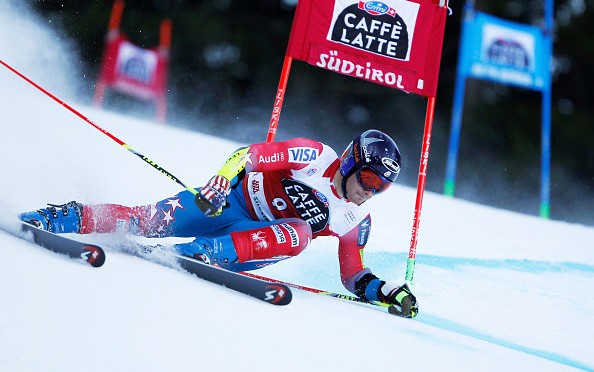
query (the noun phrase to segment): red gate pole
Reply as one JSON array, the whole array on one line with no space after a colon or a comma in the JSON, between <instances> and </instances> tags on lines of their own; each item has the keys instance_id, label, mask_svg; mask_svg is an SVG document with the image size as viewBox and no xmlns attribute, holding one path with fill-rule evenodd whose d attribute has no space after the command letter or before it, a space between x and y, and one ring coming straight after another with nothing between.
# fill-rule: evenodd
<instances>
[{"instance_id":1,"label":"red gate pole","mask_svg":"<svg viewBox=\"0 0 594 372\"><path fill-rule=\"evenodd\" d=\"M421 213L426 181L432 130L434 118L435 104L435 97L429 97L427 106L424 131L418 178L416 200L413 221L412 233L409 254L407 264L405 280L410 283L413 279L416 260L416 252L418 241L419 228Z\"/></svg>"},{"instance_id":2,"label":"red gate pole","mask_svg":"<svg viewBox=\"0 0 594 372\"><path fill-rule=\"evenodd\" d=\"M277 92L275 98L274 105L268 131L266 142L273 142L275 137L280 117L283 102L291 66L292 62L292 57L286 56L284 60L280 79Z\"/></svg>"},{"instance_id":3,"label":"red gate pole","mask_svg":"<svg viewBox=\"0 0 594 372\"><path fill-rule=\"evenodd\" d=\"M104 53L103 53L101 69L95 91L93 103L95 107L100 107L103 103L105 92L108 84L104 80L104 70L106 67L107 60L111 46L111 42L117 38L119 34L119 30L125 4L124 0L115 0L108 25L108 30L105 39Z\"/></svg>"},{"instance_id":4,"label":"red gate pole","mask_svg":"<svg viewBox=\"0 0 594 372\"><path fill-rule=\"evenodd\" d=\"M161 22L160 31L160 39L158 51L160 68L157 69L158 76L156 77L161 80L158 85L160 90L155 98L156 102L156 113L157 119L161 124L166 124L167 108L167 80L169 61L169 56L171 43L172 23L170 19L165 19Z\"/></svg>"}]
</instances>

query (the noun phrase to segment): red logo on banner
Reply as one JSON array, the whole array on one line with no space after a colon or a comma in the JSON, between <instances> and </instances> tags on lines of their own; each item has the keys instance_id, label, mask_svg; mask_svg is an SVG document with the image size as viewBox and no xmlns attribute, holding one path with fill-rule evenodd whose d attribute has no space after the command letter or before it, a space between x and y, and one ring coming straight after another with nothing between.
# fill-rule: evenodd
<instances>
[{"instance_id":1,"label":"red logo on banner","mask_svg":"<svg viewBox=\"0 0 594 372\"><path fill-rule=\"evenodd\" d=\"M437 0L395 0L373 1L345 0L299 0L287 52L288 56L305 61L313 65L333 71L428 97L436 94L447 8L438 4Z\"/></svg>"}]
</instances>

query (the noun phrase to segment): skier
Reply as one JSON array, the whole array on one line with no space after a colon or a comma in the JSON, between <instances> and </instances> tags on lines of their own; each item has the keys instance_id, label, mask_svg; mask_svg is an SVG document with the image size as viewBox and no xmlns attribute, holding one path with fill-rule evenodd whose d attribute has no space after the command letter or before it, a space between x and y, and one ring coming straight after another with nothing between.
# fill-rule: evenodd
<instances>
[{"instance_id":1,"label":"skier","mask_svg":"<svg viewBox=\"0 0 594 372\"><path fill-rule=\"evenodd\" d=\"M381 280L363 265L362 254L370 233L371 217L362 204L373 196L386 190L396 179L400 170L401 157L398 147L388 135L377 130L367 130L356 136L339 158L334 150L325 144L307 138L298 138L282 142L269 142L250 145L236 150L218 171L195 196L188 189L154 204L131 207L114 204L84 205L75 201L62 205L53 205L20 215L21 220L55 233L97 233L122 232L149 237L192 237L192 241L175 245L175 249L181 254L237 272L257 269L297 255L305 249L313 238L330 235L337 237L341 280L346 289L358 296L370 301L380 301L393 304L408 317L415 317L418 312L417 300L407 286Z\"/></svg>"}]
</instances>

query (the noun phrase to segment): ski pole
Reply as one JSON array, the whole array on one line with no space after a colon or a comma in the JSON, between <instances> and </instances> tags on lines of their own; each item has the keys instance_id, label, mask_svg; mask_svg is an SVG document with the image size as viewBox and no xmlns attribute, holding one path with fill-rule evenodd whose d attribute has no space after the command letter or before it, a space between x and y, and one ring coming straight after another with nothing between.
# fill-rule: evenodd
<instances>
[{"instance_id":1,"label":"ski pole","mask_svg":"<svg viewBox=\"0 0 594 372\"><path fill-rule=\"evenodd\" d=\"M98 130L123 147L166 176L190 192L194 195L198 193L196 190L188 186L179 179L152 160L146 156L138 152L121 140L109 132L93 122L78 111L27 77L0 59L0 63L17 75L63 106L83 120Z\"/></svg>"},{"instance_id":2,"label":"ski pole","mask_svg":"<svg viewBox=\"0 0 594 372\"><path fill-rule=\"evenodd\" d=\"M242 275L266 281L273 283L286 285L286 286L313 293L323 295L342 300L367 305L371 305L386 310L390 314L400 316L402 316L402 312L391 304L378 301L369 301L355 296L336 293L292 283L270 278L247 272L241 272Z\"/></svg>"}]
</instances>

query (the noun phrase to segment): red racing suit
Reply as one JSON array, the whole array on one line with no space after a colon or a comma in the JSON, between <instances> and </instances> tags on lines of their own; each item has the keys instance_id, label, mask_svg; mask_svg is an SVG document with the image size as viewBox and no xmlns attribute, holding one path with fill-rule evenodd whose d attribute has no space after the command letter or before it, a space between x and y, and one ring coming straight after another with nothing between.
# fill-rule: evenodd
<instances>
[{"instance_id":1,"label":"red racing suit","mask_svg":"<svg viewBox=\"0 0 594 372\"><path fill-rule=\"evenodd\" d=\"M338 255L342 282L349 291L357 293L356 284L362 276L371 272L363 264L363 250L368 240L371 226L371 218L366 209L340 197L334 185L334 178L339 168L340 161L335 151L325 144L305 138L298 138L282 142L256 144L249 147L245 178L242 183L245 199L253 218L262 221L270 221L287 218L298 218L307 222L311 228L314 239L319 236L334 236L338 238Z\"/></svg>"}]
</instances>

